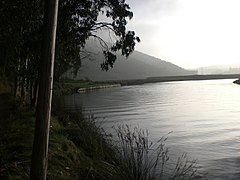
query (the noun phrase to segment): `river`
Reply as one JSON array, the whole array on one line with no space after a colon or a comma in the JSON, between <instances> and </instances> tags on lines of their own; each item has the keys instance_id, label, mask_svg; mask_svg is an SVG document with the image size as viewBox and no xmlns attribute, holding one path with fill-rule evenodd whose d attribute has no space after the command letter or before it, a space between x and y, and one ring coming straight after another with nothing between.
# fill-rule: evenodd
<instances>
[{"instance_id":1,"label":"river","mask_svg":"<svg viewBox=\"0 0 240 180\"><path fill-rule=\"evenodd\" d=\"M183 152L187 152L189 159L197 159L199 169L204 175L204 179L240 179L240 86L232 83L233 79L226 80L213 80L172 82L147 84L132 86L128 86L99 90L91 92L66 96L64 98L66 110L77 111L83 106L86 112L93 112L98 121L104 121L104 128L111 133L113 125L122 124L127 124L149 130L151 140L154 141L171 132L168 136L167 145L170 149L170 152L178 156Z\"/></svg>"}]
</instances>

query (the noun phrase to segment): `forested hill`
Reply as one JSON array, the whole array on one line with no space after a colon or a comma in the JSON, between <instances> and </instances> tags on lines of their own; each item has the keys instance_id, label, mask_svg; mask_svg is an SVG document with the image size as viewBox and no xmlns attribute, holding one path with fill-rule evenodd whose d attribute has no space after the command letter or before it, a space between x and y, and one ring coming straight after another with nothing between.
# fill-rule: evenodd
<instances>
[{"instance_id":1,"label":"forested hill","mask_svg":"<svg viewBox=\"0 0 240 180\"><path fill-rule=\"evenodd\" d=\"M90 56L82 60L82 66L79 71L76 79L84 79L88 78L88 79L96 81L115 80L143 79L150 77L167 76L172 76L193 75L198 73L195 71L189 71L182 68L169 62L165 61L159 59L137 51L134 51L127 59L119 54L113 68L106 72L101 70L100 65L102 61L103 63L104 58L103 54L95 49L91 48L89 51L94 51Z\"/></svg>"}]
</instances>

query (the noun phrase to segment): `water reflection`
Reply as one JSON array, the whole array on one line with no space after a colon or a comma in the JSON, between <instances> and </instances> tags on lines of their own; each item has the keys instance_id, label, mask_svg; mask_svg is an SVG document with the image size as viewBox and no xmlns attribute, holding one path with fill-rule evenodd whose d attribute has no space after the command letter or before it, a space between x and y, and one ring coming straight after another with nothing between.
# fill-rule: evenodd
<instances>
[{"instance_id":1,"label":"water reflection","mask_svg":"<svg viewBox=\"0 0 240 180\"><path fill-rule=\"evenodd\" d=\"M137 86L132 86L101 90L84 94L77 94L65 97L65 108L69 110L76 111L83 105L86 111L92 111L98 118L105 118L105 128L109 130L114 125L121 123L136 125L149 130L152 140L155 140L173 130L169 137L168 144L171 148L172 153L179 155L183 152L187 152L190 157L198 159L199 164L203 170L209 173L205 176L210 179L240 179L240 168L239 163L240 151L240 86L233 84L231 80L210 80L208 81L194 81L148 84Z\"/></svg>"}]
</instances>

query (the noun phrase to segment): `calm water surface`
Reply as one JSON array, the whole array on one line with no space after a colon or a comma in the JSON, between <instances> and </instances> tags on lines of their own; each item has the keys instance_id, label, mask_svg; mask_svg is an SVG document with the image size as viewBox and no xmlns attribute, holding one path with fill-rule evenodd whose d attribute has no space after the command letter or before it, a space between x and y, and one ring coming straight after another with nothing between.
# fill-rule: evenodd
<instances>
[{"instance_id":1,"label":"calm water surface","mask_svg":"<svg viewBox=\"0 0 240 180\"><path fill-rule=\"evenodd\" d=\"M183 152L187 152L190 159L197 159L200 170L205 173L204 177L207 179L240 179L240 86L233 84L233 80L228 80L187 81L183 82L175 82L148 84L136 86L128 86L116 88L100 90L92 92L67 96L64 98L65 102L65 108L72 111L76 111L80 109L82 104L87 112L93 112L100 122L104 117L104 128L111 133L113 125L124 124L136 125L142 128L150 130L150 138L154 141L171 132L167 144L172 154L178 156Z\"/></svg>"}]
</instances>

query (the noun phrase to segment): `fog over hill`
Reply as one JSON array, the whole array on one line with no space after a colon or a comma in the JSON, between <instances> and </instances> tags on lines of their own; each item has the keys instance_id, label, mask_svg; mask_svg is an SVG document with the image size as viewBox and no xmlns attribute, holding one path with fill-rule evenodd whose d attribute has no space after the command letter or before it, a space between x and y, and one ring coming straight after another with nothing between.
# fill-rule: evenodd
<instances>
[{"instance_id":1,"label":"fog over hill","mask_svg":"<svg viewBox=\"0 0 240 180\"><path fill-rule=\"evenodd\" d=\"M198 68L198 74L202 75L215 74L240 74L240 64L230 64L228 65L209 66L203 67Z\"/></svg>"},{"instance_id":2,"label":"fog over hill","mask_svg":"<svg viewBox=\"0 0 240 180\"><path fill-rule=\"evenodd\" d=\"M141 79L143 79L150 77L167 76L175 76L190 75L197 74L197 71L192 71L186 70L178 66L166 61L164 61L146 54L136 51L133 52L127 59L119 54L117 55L117 59L115 63L113 68L106 72L101 70L100 64L104 61L104 56L101 51L93 48L87 48L91 55L88 57L82 60L82 66L79 71L77 77L74 79L88 79L96 81L117 80ZM68 77L71 75L68 73Z\"/></svg>"}]
</instances>

